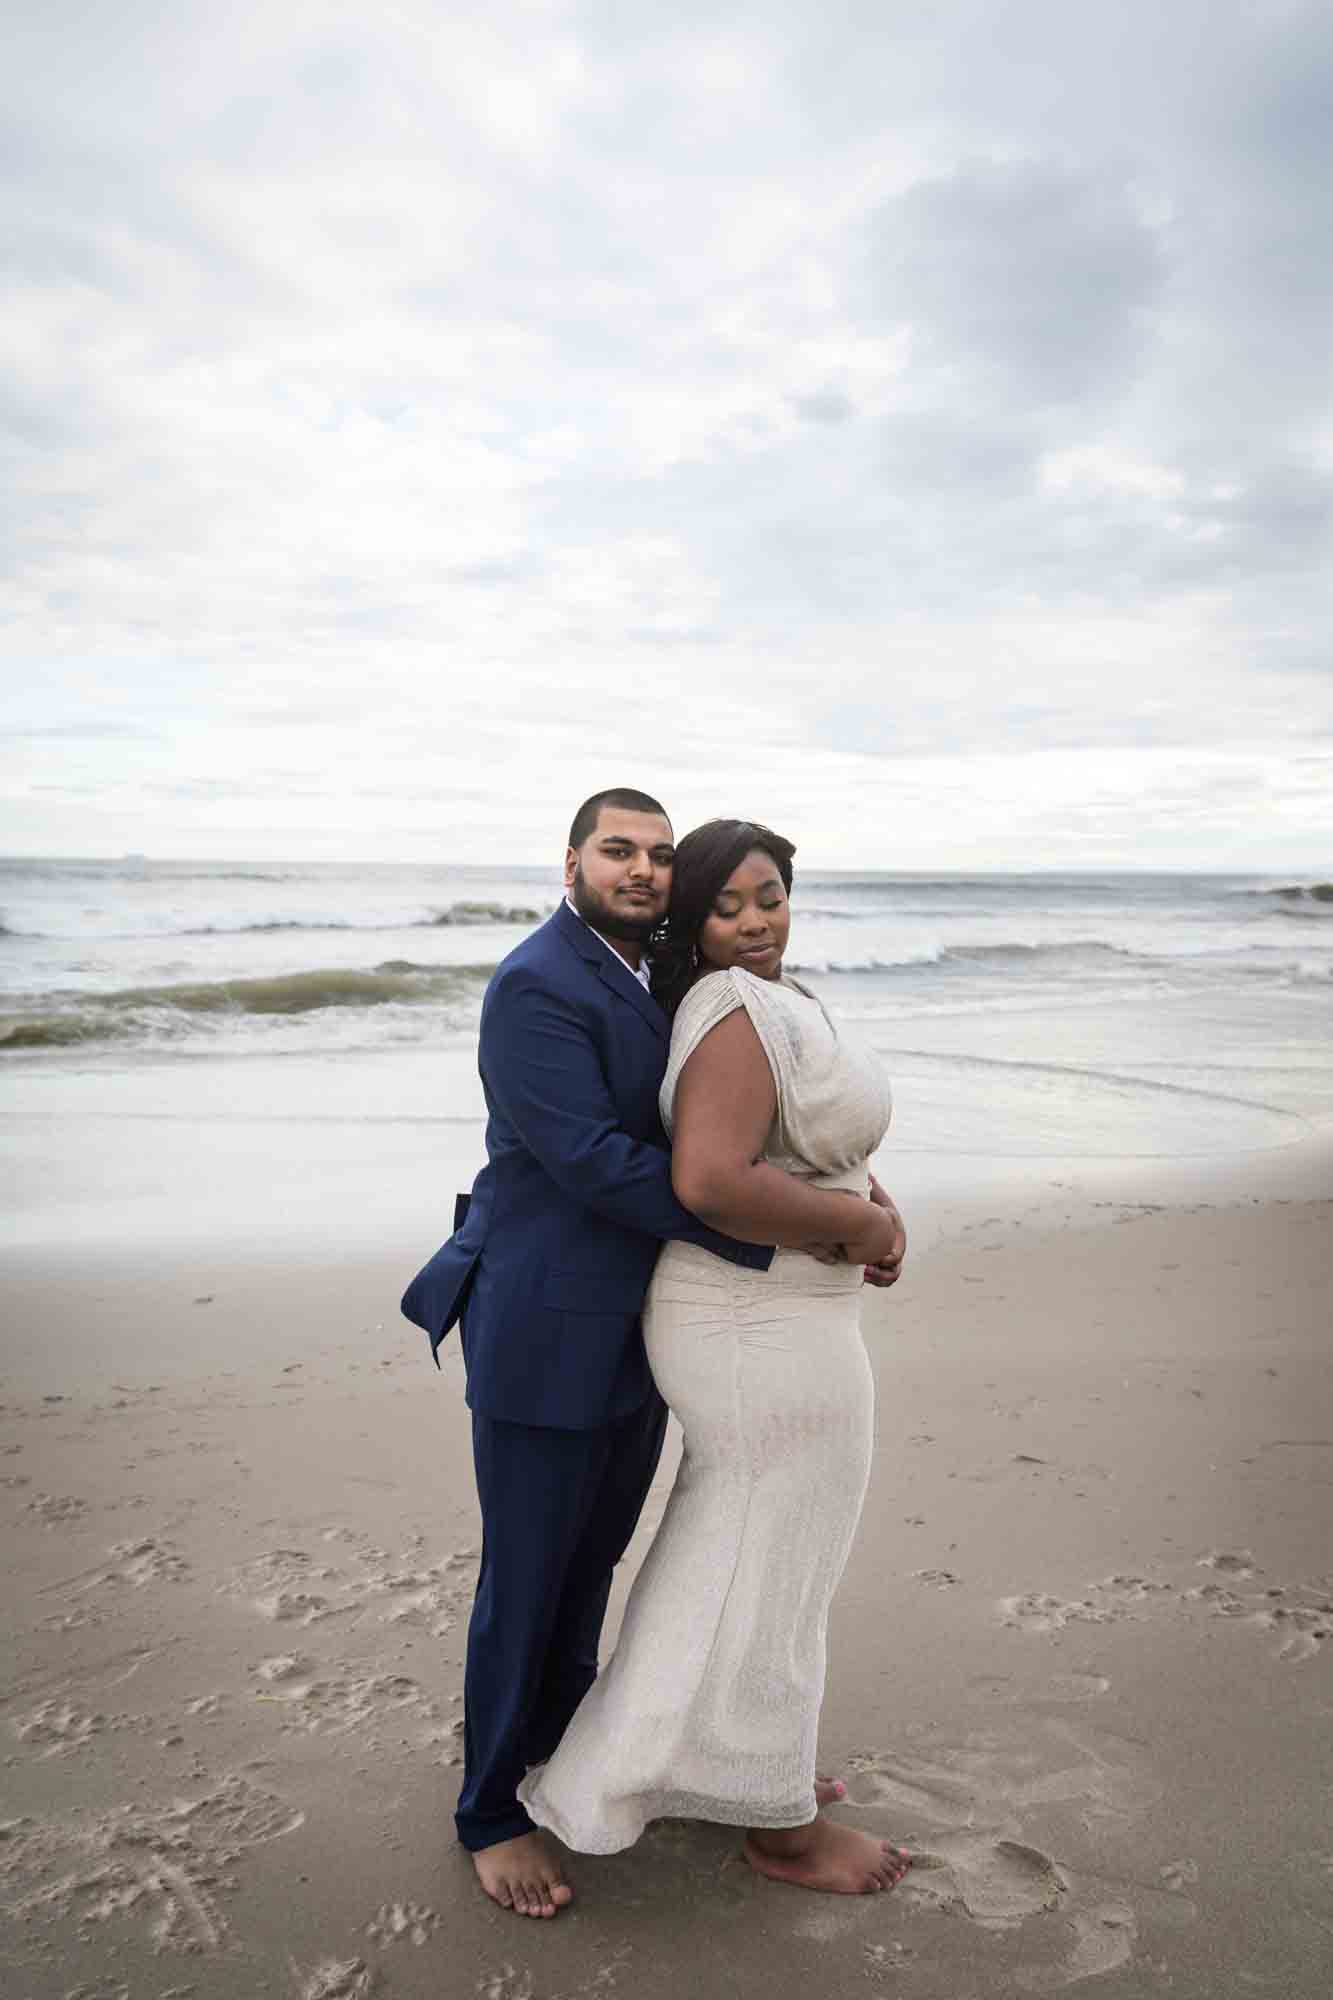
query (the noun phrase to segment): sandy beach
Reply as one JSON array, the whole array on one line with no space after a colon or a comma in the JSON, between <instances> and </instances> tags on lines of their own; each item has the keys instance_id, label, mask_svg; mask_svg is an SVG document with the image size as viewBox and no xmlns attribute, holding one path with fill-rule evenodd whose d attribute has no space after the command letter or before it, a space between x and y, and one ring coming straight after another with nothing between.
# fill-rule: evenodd
<instances>
[{"instance_id":1,"label":"sandy beach","mask_svg":"<svg viewBox=\"0 0 1333 2000\"><path fill-rule=\"evenodd\" d=\"M1333 1643L1333 1392L1326 1358L1333 1279L1333 1179L1325 1143L1133 1183L1051 1176L1004 1201L934 1215L896 1292L867 1298L865 1325L878 1383L878 1452L870 1499L834 1616L822 1757L848 1780L847 1814L899 1838L917 1857L909 1882L888 1898L823 1899L753 1877L727 1829L663 1822L626 1856L572 1862L576 1906L548 1925L502 1914L480 1896L450 1830L460 1762L462 1652L478 1537L457 1343L438 1376L395 1304L408 1263L399 1248L326 1260L104 1252L73 1264L40 1247L10 1261L0 1484L7 1554L0 1885L5 1991L17 2000L179 2000L266 1993L335 2000L372 1993L553 2000L571 1996L886 1994L953 2000L1064 1990L1094 1980L1106 1995L1260 1993L1323 2000L1333 1959L1333 1839L1329 1832ZM670 1448L611 1612L658 1519L673 1468Z\"/></svg>"},{"instance_id":2,"label":"sandy beach","mask_svg":"<svg viewBox=\"0 0 1333 2000\"><path fill-rule=\"evenodd\" d=\"M1329 0L736 7L535 0L479 5L26 3L6 18L5 528L0 729L0 2000L1333 2000L1333 447ZM620 1662L558 1754L563 1692L587 1685L605 1561L645 1487L632 1330L668 1207L672 1138L681 1200L724 1231L800 1244L846 1229L866 1165L906 1221L901 1283L679 1254L657 1288L650 1360L690 1426L686 1482L677 1423L612 1585L598 1664ZM467 1746L470 1839L512 1831L511 1802L616 1855L563 1855L572 1902L525 1856L482 1863L494 1888L555 1912L534 1920L489 1900L455 1831ZM707 1807L782 1823L811 1810L812 1762L843 1834L768 1844L768 1866L887 1892L819 1894L750 1867L743 1827L645 1815ZM428 1326L466 1306L487 1513L484 1550L460 1332L432 1353L399 1301L433 1259L412 1308ZM504 1434L516 1419L589 1426L586 1447ZM484 1565L467 1714L464 1655Z\"/></svg>"}]
</instances>

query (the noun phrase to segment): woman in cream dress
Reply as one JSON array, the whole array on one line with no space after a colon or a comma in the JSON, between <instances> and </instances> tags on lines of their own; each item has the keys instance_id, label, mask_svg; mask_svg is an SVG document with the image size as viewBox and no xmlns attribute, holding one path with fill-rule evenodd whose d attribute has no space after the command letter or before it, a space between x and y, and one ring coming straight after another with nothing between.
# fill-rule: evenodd
<instances>
[{"instance_id":1,"label":"woman in cream dress","mask_svg":"<svg viewBox=\"0 0 1333 2000\"><path fill-rule=\"evenodd\" d=\"M630 1846L656 1817L694 1817L746 1827L746 1857L765 1874L848 1894L892 1887L908 1865L902 1851L820 1814L814 1774L828 1611L854 1536L870 1467L874 1387L857 1320L862 1277L892 1283L901 1257L901 1222L866 1170L890 1120L890 1089L877 1058L838 1030L816 998L782 973L793 848L766 829L733 820L697 829L678 848L666 947L654 953L654 988L675 1018L660 1107L673 1143L673 1179L682 1201L712 1225L751 1240L801 1242L802 1216L826 1218L823 1190L847 1196L846 1256L823 1262L799 1248L779 1249L767 1272L738 1269L685 1242L665 1245L647 1299L643 1329L653 1376L684 1431L682 1462L661 1523L629 1597L616 1652L578 1709L553 1757L525 1779L519 1795L532 1818L579 1852L608 1853Z\"/></svg>"}]
</instances>

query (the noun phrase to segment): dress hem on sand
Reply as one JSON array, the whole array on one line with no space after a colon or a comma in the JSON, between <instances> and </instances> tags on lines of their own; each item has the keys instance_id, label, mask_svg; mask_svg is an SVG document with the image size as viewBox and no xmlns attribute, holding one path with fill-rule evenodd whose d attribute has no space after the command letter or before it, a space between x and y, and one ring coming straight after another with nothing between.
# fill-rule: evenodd
<instances>
[{"instance_id":1,"label":"dress hem on sand","mask_svg":"<svg viewBox=\"0 0 1333 2000\"><path fill-rule=\"evenodd\" d=\"M519 1790L520 1799L535 1822L573 1852L597 1855L619 1853L635 1845L649 1826L658 1820L691 1819L740 1828L773 1831L794 1829L811 1824L819 1813L813 1797L806 1804L777 1807L718 1800L703 1794L675 1791L651 1793L652 1811L637 1816L623 1832L613 1832L603 1821L594 1833L583 1833L546 1805L538 1815L526 1795L540 1778L545 1767L537 1765L529 1772Z\"/></svg>"}]
</instances>

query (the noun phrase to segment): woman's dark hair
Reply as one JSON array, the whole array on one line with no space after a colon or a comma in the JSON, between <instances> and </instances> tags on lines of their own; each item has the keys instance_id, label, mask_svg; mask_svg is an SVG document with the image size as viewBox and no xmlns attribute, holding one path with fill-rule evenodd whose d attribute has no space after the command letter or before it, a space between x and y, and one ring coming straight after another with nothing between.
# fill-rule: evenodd
<instances>
[{"instance_id":1,"label":"woman's dark hair","mask_svg":"<svg viewBox=\"0 0 1333 2000\"><path fill-rule=\"evenodd\" d=\"M747 820L717 819L706 823L687 834L675 849L670 906L664 925L654 934L651 946L651 990L669 1016L673 1016L699 971L698 938L726 881L752 851L758 849L771 856L787 892L791 893L794 845L767 827Z\"/></svg>"}]
</instances>

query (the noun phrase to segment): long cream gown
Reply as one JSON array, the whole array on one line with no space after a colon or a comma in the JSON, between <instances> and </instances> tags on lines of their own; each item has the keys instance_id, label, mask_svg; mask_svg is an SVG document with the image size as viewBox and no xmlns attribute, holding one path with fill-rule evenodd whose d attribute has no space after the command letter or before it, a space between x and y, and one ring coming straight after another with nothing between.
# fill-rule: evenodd
<instances>
[{"instance_id":1,"label":"long cream gown","mask_svg":"<svg viewBox=\"0 0 1333 2000\"><path fill-rule=\"evenodd\" d=\"M576 1850L601 1854L626 1848L658 1817L691 1817L755 1827L795 1826L813 1819L816 1740L824 1683L827 1612L853 1539L869 1475L874 1387L858 1324L861 1268L822 1265L800 1252L778 1250L767 1273L741 1269L693 1245L669 1243L659 1259L645 1306L644 1334L653 1375L684 1432L682 1460L663 1518L631 1592L615 1653L579 1707L552 1759L529 1773L518 1792L532 1818ZM818 1186L868 1193L867 1160L884 1136L891 1112L890 1088L877 1057L834 1025L817 999L791 981L769 982L738 969L708 975L691 989L676 1016L660 1105L669 1132L680 1070L703 1036L734 1009L744 1005L768 1057L777 1088L777 1111L764 1158Z\"/></svg>"}]
</instances>

